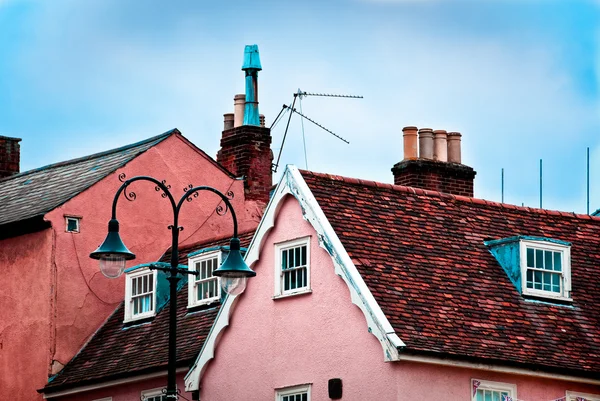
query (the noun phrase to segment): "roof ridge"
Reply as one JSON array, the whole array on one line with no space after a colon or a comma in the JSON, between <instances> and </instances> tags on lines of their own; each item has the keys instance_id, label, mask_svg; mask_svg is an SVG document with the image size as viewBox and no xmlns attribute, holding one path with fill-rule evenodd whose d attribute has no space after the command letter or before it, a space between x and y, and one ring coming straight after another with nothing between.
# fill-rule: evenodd
<instances>
[{"instance_id":1,"label":"roof ridge","mask_svg":"<svg viewBox=\"0 0 600 401\"><path fill-rule=\"evenodd\" d=\"M535 208L510 204L487 200L479 198L456 195L430 190L414 187L405 186L368 180L325 173L316 172L308 170L298 169L301 174L318 178L344 182L349 184L366 186L381 189L388 189L400 192L410 193L416 195L423 195L455 200L469 203L522 211L533 213L576 218L588 220L600 220L600 215L596 216L556 210Z\"/></svg>"},{"instance_id":2,"label":"roof ridge","mask_svg":"<svg viewBox=\"0 0 600 401\"><path fill-rule=\"evenodd\" d=\"M130 149L150 143L154 141L166 139L168 137L173 134L181 134L177 128L174 128L163 133L137 142L119 147L96 153L89 155L55 163L25 171L6 177L0 179L0 183L8 181L12 179L22 177L33 173L52 168L61 167L87 160L90 160Z\"/></svg>"}]
</instances>

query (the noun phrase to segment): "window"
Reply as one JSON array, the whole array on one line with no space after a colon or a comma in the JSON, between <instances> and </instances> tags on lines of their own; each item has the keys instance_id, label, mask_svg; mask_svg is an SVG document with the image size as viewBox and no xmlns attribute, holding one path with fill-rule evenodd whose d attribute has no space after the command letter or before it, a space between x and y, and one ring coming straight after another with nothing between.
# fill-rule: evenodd
<instances>
[{"instance_id":1,"label":"window","mask_svg":"<svg viewBox=\"0 0 600 401\"><path fill-rule=\"evenodd\" d=\"M162 388L156 388L158 389L146 390L141 392L141 400L144 401L167 401L167 398L165 393Z\"/></svg>"},{"instance_id":2,"label":"window","mask_svg":"<svg viewBox=\"0 0 600 401\"><path fill-rule=\"evenodd\" d=\"M567 391L566 394L566 401L600 401L600 395L589 394L577 392Z\"/></svg>"},{"instance_id":3,"label":"window","mask_svg":"<svg viewBox=\"0 0 600 401\"><path fill-rule=\"evenodd\" d=\"M276 260L275 262L277 271L275 275L275 296L284 296L310 292L310 237L307 237L283 243L276 244L275 254Z\"/></svg>"},{"instance_id":4,"label":"window","mask_svg":"<svg viewBox=\"0 0 600 401\"><path fill-rule=\"evenodd\" d=\"M305 385L302 385L284 388L276 391L276 401L311 401L311 387L310 383Z\"/></svg>"},{"instance_id":5,"label":"window","mask_svg":"<svg viewBox=\"0 0 600 401\"><path fill-rule=\"evenodd\" d=\"M545 241L531 241L521 240L521 266L522 288L522 294L561 299L569 299L571 287L570 286L570 250L569 246Z\"/></svg>"},{"instance_id":6,"label":"window","mask_svg":"<svg viewBox=\"0 0 600 401\"><path fill-rule=\"evenodd\" d=\"M144 318L154 316L156 300L156 272L145 268L127 274L126 285L125 322Z\"/></svg>"},{"instance_id":7,"label":"window","mask_svg":"<svg viewBox=\"0 0 600 401\"><path fill-rule=\"evenodd\" d=\"M473 391L472 392L472 401L512 401L517 399L516 390L516 385L512 384L481 380L472 379L471 382Z\"/></svg>"},{"instance_id":8,"label":"window","mask_svg":"<svg viewBox=\"0 0 600 401\"><path fill-rule=\"evenodd\" d=\"M188 307L196 306L211 303L220 300L220 283L218 277L213 276L213 272L221 265L221 250L214 252L204 253L189 259L188 264L190 270L194 270L199 272L199 276L190 275L188 283Z\"/></svg>"},{"instance_id":9,"label":"window","mask_svg":"<svg viewBox=\"0 0 600 401\"><path fill-rule=\"evenodd\" d=\"M80 217L70 216L65 216L65 224L66 232L79 233L80 231Z\"/></svg>"}]
</instances>

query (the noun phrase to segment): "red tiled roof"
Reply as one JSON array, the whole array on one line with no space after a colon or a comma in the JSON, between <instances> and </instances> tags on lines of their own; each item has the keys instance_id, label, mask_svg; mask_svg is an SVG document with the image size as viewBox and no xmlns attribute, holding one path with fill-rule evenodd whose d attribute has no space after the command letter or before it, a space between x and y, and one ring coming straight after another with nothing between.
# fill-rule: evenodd
<instances>
[{"instance_id":1,"label":"red tiled roof","mask_svg":"<svg viewBox=\"0 0 600 401\"><path fill-rule=\"evenodd\" d=\"M68 388L75 387L158 371L166 370L168 355L168 322L170 307L168 303L154 318L151 322L144 324L124 325L124 303L121 303L107 321L94 335L87 345L66 365L64 369L47 384L43 391L49 393ZM219 310L220 305L188 313L187 304L187 284L178 292L177 361L179 366L187 366L195 360L210 330ZM180 249L180 264L187 264L187 254L194 250L229 245L229 237L188 245ZM254 231L240 234L241 245L246 248L251 241ZM166 254L160 260L169 261L170 254Z\"/></svg>"},{"instance_id":2,"label":"red tiled roof","mask_svg":"<svg viewBox=\"0 0 600 401\"><path fill-rule=\"evenodd\" d=\"M600 218L517 206L405 187L309 172L301 171L306 182L379 305L406 346L403 352L473 360L598 377L600 370ZM525 300L519 293L496 260L484 245L484 240L505 238L518 235L546 237L571 242L572 304L562 305Z\"/></svg>"}]
</instances>

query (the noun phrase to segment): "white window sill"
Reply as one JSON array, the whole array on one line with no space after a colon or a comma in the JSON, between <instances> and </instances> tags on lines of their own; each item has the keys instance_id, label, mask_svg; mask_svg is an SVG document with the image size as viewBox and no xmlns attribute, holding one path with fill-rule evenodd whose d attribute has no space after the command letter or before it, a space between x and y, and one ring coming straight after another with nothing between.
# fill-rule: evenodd
<instances>
[{"instance_id":1,"label":"white window sill","mask_svg":"<svg viewBox=\"0 0 600 401\"><path fill-rule=\"evenodd\" d=\"M271 298L274 300L285 298L287 298L295 296L307 294L311 294L313 290L309 289L305 289L300 291L295 292L291 292L275 295Z\"/></svg>"},{"instance_id":2,"label":"white window sill","mask_svg":"<svg viewBox=\"0 0 600 401\"><path fill-rule=\"evenodd\" d=\"M548 291L534 290L528 289L523 291L522 295L552 301L572 302L574 300L569 297L565 297L559 294Z\"/></svg>"},{"instance_id":3,"label":"white window sill","mask_svg":"<svg viewBox=\"0 0 600 401\"><path fill-rule=\"evenodd\" d=\"M137 315L134 317L124 319L123 323L129 323L133 322L150 318L154 317L156 315L153 311L152 313L148 313L141 315Z\"/></svg>"},{"instance_id":4,"label":"white window sill","mask_svg":"<svg viewBox=\"0 0 600 401\"><path fill-rule=\"evenodd\" d=\"M196 303L192 304L188 304L187 307L189 309L197 308L198 307L208 305L220 303L220 297L214 297L216 298L211 298L206 300L200 301Z\"/></svg>"}]
</instances>

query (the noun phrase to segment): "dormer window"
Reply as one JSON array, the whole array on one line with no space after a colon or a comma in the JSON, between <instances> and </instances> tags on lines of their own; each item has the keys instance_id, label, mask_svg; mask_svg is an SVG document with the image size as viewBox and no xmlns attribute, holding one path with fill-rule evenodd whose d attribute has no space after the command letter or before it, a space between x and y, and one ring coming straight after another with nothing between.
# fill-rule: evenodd
<instances>
[{"instance_id":1,"label":"dormer window","mask_svg":"<svg viewBox=\"0 0 600 401\"><path fill-rule=\"evenodd\" d=\"M517 236L496 240L484 241L486 245L502 267L518 291L525 296L563 301L570 301L571 283L571 266L570 243L560 240L548 238L527 236Z\"/></svg>"},{"instance_id":2,"label":"dormer window","mask_svg":"<svg viewBox=\"0 0 600 401\"><path fill-rule=\"evenodd\" d=\"M196 256L189 257L188 261L189 269L199 272L199 276L194 276L190 275L188 289L188 308L220 301L221 294L220 285L218 277L213 276L213 272L221 265L221 250L208 252L201 253Z\"/></svg>"},{"instance_id":3,"label":"dormer window","mask_svg":"<svg viewBox=\"0 0 600 401\"><path fill-rule=\"evenodd\" d=\"M147 318L155 315L156 305L156 270L150 270L147 268L141 268L127 274L126 283L125 314L125 322Z\"/></svg>"}]
</instances>

